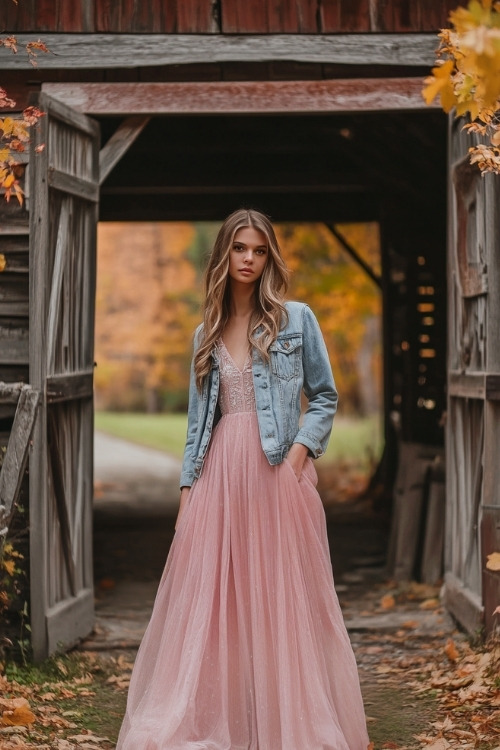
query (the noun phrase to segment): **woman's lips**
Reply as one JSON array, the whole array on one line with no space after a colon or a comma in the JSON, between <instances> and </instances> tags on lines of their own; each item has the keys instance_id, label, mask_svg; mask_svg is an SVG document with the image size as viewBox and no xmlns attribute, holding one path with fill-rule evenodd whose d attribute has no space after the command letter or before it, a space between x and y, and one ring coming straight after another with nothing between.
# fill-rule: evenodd
<instances>
[{"instance_id":1,"label":"woman's lips","mask_svg":"<svg viewBox=\"0 0 500 750\"><path fill-rule=\"evenodd\" d=\"M251 275L249 274L253 274L253 272L252 270L247 268L242 268L244 269L240 269L240 273Z\"/></svg>"}]
</instances>

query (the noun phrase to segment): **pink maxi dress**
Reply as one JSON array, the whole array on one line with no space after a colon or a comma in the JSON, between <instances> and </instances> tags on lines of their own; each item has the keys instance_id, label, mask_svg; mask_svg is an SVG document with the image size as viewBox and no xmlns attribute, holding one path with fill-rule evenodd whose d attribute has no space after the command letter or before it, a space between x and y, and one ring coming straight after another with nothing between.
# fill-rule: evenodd
<instances>
[{"instance_id":1,"label":"pink maxi dress","mask_svg":"<svg viewBox=\"0 0 500 750\"><path fill-rule=\"evenodd\" d=\"M241 372L220 341L220 405L222 416L214 430L203 470L191 489L189 502L176 532L157 594L152 616L137 655L130 686L127 707L116 750L367 750L368 739L356 663L335 592L322 503L315 487L317 478L312 460L307 458L299 481L288 461L271 467L261 447L255 404L250 356Z\"/></svg>"}]
</instances>

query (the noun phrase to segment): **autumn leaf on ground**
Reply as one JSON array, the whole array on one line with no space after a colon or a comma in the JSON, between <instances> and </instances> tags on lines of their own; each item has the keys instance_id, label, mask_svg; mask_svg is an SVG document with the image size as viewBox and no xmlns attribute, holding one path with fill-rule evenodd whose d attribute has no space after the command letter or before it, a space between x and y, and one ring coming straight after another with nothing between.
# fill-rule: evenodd
<instances>
[{"instance_id":1,"label":"autumn leaf on ground","mask_svg":"<svg viewBox=\"0 0 500 750\"><path fill-rule=\"evenodd\" d=\"M455 645L454 641L450 638L448 639L444 649L446 655L450 661L454 662L459 658L459 653Z\"/></svg>"},{"instance_id":2,"label":"autumn leaf on ground","mask_svg":"<svg viewBox=\"0 0 500 750\"><path fill-rule=\"evenodd\" d=\"M437 608L440 604L439 600L437 598L433 598L431 599L427 599L420 603L419 608L419 609L426 610L431 610Z\"/></svg>"},{"instance_id":3,"label":"autumn leaf on ground","mask_svg":"<svg viewBox=\"0 0 500 750\"><path fill-rule=\"evenodd\" d=\"M0 704L4 709L0 718L0 727L19 726L26 726L32 724L35 720L35 716L30 709L28 701L23 698L18 698L16 699L4 699L0 700Z\"/></svg>"},{"instance_id":4,"label":"autumn leaf on ground","mask_svg":"<svg viewBox=\"0 0 500 750\"><path fill-rule=\"evenodd\" d=\"M494 571L500 571L500 552L493 552L487 556L486 569Z\"/></svg>"},{"instance_id":5,"label":"autumn leaf on ground","mask_svg":"<svg viewBox=\"0 0 500 750\"><path fill-rule=\"evenodd\" d=\"M395 597L390 594L386 594L381 598L380 602L380 606L381 608L386 610L391 609L395 607Z\"/></svg>"}]
</instances>

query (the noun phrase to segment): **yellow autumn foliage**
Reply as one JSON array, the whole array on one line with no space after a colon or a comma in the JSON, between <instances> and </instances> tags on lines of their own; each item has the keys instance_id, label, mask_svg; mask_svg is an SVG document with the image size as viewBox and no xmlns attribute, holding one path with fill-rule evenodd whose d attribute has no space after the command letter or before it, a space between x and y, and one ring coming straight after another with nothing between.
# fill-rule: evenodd
<instances>
[{"instance_id":1,"label":"yellow autumn foliage","mask_svg":"<svg viewBox=\"0 0 500 750\"><path fill-rule=\"evenodd\" d=\"M437 52L438 60L430 75L424 81L423 97L428 105L439 97L441 106L445 112L455 111L456 116L467 116L470 120L464 127L471 132L486 137L490 143L482 143L470 149L471 163L477 163L482 173L491 172L500 173L500 2L491 0L471 0L466 7L460 7L450 13L451 28L441 30L439 34L440 44Z\"/></svg>"}]
</instances>

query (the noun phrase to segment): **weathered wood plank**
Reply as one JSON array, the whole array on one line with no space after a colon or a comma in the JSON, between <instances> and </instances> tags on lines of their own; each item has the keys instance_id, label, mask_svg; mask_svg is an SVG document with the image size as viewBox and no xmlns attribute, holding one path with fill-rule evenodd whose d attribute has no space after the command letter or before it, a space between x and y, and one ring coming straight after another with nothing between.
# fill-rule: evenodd
<instances>
[{"instance_id":1,"label":"weathered wood plank","mask_svg":"<svg viewBox=\"0 0 500 750\"><path fill-rule=\"evenodd\" d=\"M10 302L12 301L0 301L0 317L28 317L29 313L29 304L28 300L24 301ZM1 354L0 359L1 361Z\"/></svg>"},{"instance_id":2,"label":"weathered wood plank","mask_svg":"<svg viewBox=\"0 0 500 750\"><path fill-rule=\"evenodd\" d=\"M42 91L38 99L40 108L46 113L50 112L51 118L64 123L72 128L79 130L92 138L97 138L99 135L99 124L71 108L71 105L67 102L55 99L47 98L47 94ZM35 161L32 157L31 162Z\"/></svg>"},{"instance_id":3,"label":"weathered wood plank","mask_svg":"<svg viewBox=\"0 0 500 750\"><path fill-rule=\"evenodd\" d=\"M29 360L29 343L28 328L21 326L19 320L11 323L0 321L0 361L3 364L27 364Z\"/></svg>"},{"instance_id":4,"label":"weathered wood plank","mask_svg":"<svg viewBox=\"0 0 500 750\"><path fill-rule=\"evenodd\" d=\"M442 596L443 603L451 613L469 633L474 634L480 630L483 624L484 618L484 608L480 596L476 594L464 586L462 582L452 572L446 572Z\"/></svg>"},{"instance_id":5,"label":"weathered wood plank","mask_svg":"<svg viewBox=\"0 0 500 750\"><path fill-rule=\"evenodd\" d=\"M114 167L135 141L150 120L150 117L138 116L130 116L119 127L100 151L99 160L99 184L102 184Z\"/></svg>"},{"instance_id":6,"label":"weathered wood plank","mask_svg":"<svg viewBox=\"0 0 500 750\"><path fill-rule=\"evenodd\" d=\"M99 198L99 190L96 184L85 179L74 176L53 168L49 168L48 173L48 179L49 185L53 188L86 200L97 202Z\"/></svg>"},{"instance_id":7,"label":"weathered wood plank","mask_svg":"<svg viewBox=\"0 0 500 750\"><path fill-rule=\"evenodd\" d=\"M50 49L57 50L57 54L43 56L43 70L58 68L87 69L100 68L136 68L146 66L176 65L211 62L215 63L244 61L248 62L285 61L369 65L430 66L435 61L436 34L379 34L375 33L335 35L307 34L244 35L150 34L52 34L44 34L44 40ZM9 51L0 46L0 69L30 70L31 66L25 55L12 55ZM38 34L24 34L18 38L20 43L39 40Z\"/></svg>"},{"instance_id":8,"label":"weathered wood plank","mask_svg":"<svg viewBox=\"0 0 500 750\"><path fill-rule=\"evenodd\" d=\"M282 0L278 3L265 0L253 0L252 4L245 0L232 0L228 2L221 2L222 18L222 32L227 33L315 33L317 28L315 3L293 0Z\"/></svg>"},{"instance_id":9,"label":"weathered wood plank","mask_svg":"<svg viewBox=\"0 0 500 750\"><path fill-rule=\"evenodd\" d=\"M500 400L500 374L490 374L481 372L477 373L468 372L466 373L451 371L449 372L448 387L449 395L454 397L473 398L491 400Z\"/></svg>"},{"instance_id":10,"label":"weathered wood plank","mask_svg":"<svg viewBox=\"0 0 500 750\"><path fill-rule=\"evenodd\" d=\"M368 0L323 0L319 7L321 26L321 30L326 33L365 32L377 30L377 27L373 27L373 4Z\"/></svg>"},{"instance_id":11,"label":"weathered wood plank","mask_svg":"<svg viewBox=\"0 0 500 750\"><path fill-rule=\"evenodd\" d=\"M249 114L266 113L292 113L368 112L372 111L417 110L426 108L421 93L422 82L419 78L398 79L356 79L352 80L240 82L109 84L44 84L42 89L54 97L62 99L74 108L92 115L107 114L199 114L216 112Z\"/></svg>"},{"instance_id":12,"label":"weathered wood plank","mask_svg":"<svg viewBox=\"0 0 500 750\"><path fill-rule=\"evenodd\" d=\"M469 372L465 373L457 371L449 371L448 380L448 392L450 396L456 397L485 399L485 393L486 379L485 373L480 372L476 373Z\"/></svg>"},{"instance_id":13,"label":"weathered wood plank","mask_svg":"<svg viewBox=\"0 0 500 750\"><path fill-rule=\"evenodd\" d=\"M93 393L93 371L87 372L75 372L65 375L54 375L47 378L46 395L47 403L52 403L77 399L92 397Z\"/></svg>"},{"instance_id":14,"label":"weathered wood plank","mask_svg":"<svg viewBox=\"0 0 500 750\"><path fill-rule=\"evenodd\" d=\"M59 524L61 545L69 584L72 596L77 596L76 575L76 569L71 540L71 527L64 483L64 469L60 452L63 447L59 445L58 436L58 426L52 410L47 410L48 441L49 463L52 479L52 487Z\"/></svg>"},{"instance_id":15,"label":"weathered wood plank","mask_svg":"<svg viewBox=\"0 0 500 750\"><path fill-rule=\"evenodd\" d=\"M0 381L0 403L5 404L7 403L12 404L17 404L19 400L21 394L23 390L27 388L26 384L21 382L7 383Z\"/></svg>"},{"instance_id":16,"label":"weathered wood plank","mask_svg":"<svg viewBox=\"0 0 500 750\"><path fill-rule=\"evenodd\" d=\"M80 589L77 596L63 600L49 609L46 615L47 649L49 653L54 653L64 648L69 648L77 643L79 639L89 634L95 622L94 607L94 593L92 588Z\"/></svg>"},{"instance_id":17,"label":"weathered wood plank","mask_svg":"<svg viewBox=\"0 0 500 750\"><path fill-rule=\"evenodd\" d=\"M7 523L18 497L28 456L29 443L35 421L40 395L39 391L25 385L20 390L17 407L9 441L0 473L0 535L5 535L7 531Z\"/></svg>"},{"instance_id":18,"label":"weathered wood plank","mask_svg":"<svg viewBox=\"0 0 500 750\"><path fill-rule=\"evenodd\" d=\"M26 221L18 224L10 224L2 221L0 225L0 236L7 235L14 235L25 236L29 235L29 227Z\"/></svg>"}]
</instances>

